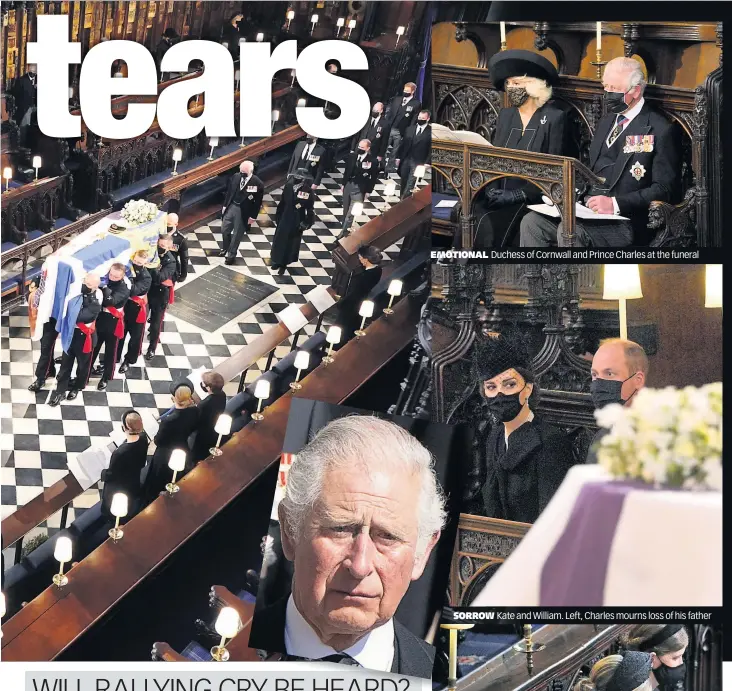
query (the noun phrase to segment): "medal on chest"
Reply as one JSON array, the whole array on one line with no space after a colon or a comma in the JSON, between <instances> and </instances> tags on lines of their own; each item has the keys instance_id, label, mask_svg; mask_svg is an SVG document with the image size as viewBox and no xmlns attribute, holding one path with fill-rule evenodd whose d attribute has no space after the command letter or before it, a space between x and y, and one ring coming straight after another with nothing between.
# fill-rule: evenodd
<instances>
[{"instance_id":1,"label":"medal on chest","mask_svg":"<svg viewBox=\"0 0 732 691\"><path fill-rule=\"evenodd\" d=\"M635 180L639 182L646 172L645 168L640 162L636 161L630 169L630 173Z\"/></svg>"}]
</instances>

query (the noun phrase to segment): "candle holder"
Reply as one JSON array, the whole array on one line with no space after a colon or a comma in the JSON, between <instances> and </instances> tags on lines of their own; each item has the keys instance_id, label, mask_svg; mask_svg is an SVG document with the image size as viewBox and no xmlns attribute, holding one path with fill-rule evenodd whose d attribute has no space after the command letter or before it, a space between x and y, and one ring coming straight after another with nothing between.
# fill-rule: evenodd
<instances>
[{"instance_id":1,"label":"candle holder","mask_svg":"<svg viewBox=\"0 0 732 691\"><path fill-rule=\"evenodd\" d=\"M458 631L463 630L467 630L473 628L474 624L463 624L452 623L448 624L441 624L440 627L449 631L449 645L448 658L449 662L448 681L448 689L454 689L457 682L457 653Z\"/></svg>"},{"instance_id":2,"label":"candle holder","mask_svg":"<svg viewBox=\"0 0 732 691\"><path fill-rule=\"evenodd\" d=\"M181 449L175 449L171 452L171 456L168 465L173 471L172 481L166 484L165 488L171 496L177 493L180 489L179 485L176 484L177 473L182 471L184 469L186 456L185 451Z\"/></svg>"},{"instance_id":3,"label":"candle holder","mask_svg":"<svg viewBox=\"0 0 732 691\"><path fill-rule=\"evenodd\" d=\"M402 291L403 285L402 281L395 279L390 282L389 286L387 291L390 296L390 298L388 306L382 310L384 315L388 316L394 313L392 306L394 299L400 295Z\"/></svg>"},{"instance_id":4,"label":"candle holder","mask_svg":"<svg viewBox=\"0 0 732 691\"><path fill-rule=\"evenodd\" d=\"M335 359L332 354L334 345L340 342L342 335L341 327L336 326L332 326L329 330L326 336L326 339L329 344L328 350L322 361L325 366L333 362Z\"/></svg>"},{"instance_id":5,"label":"candle holder","mask_svg":"<svg viewBox=\"0 0 732 691\"><path fill-rule=\"evenodd\" d=\"M110 513L115 516L115 526L107 532L114 543L123 537L123 531L119 526L120 518L126 516L128 512L128 497L123 493L115 493L112 498L110 509Z\"/></svg>"},{"instance_id":6,"label":"candle holder","mask_svg":"<svg viewBox=\"0 0 732 691\"><path fill-rule=\"evenodd\" d=\"M70 538L65 536L61 536L57 538L54 548L54 557L60 564L59 572L54 575L52 581L55 586L59 588L63 587L68 584L68 578L64 573L64 564L71 560L72 552L72 544Z\"/></svg>"},{"instance_id":7,"label":"candle holder","mask_svg":"<svg viewBox=\"0 0 732 691\"><path fill-rule=\"evenodd\" d=\"M364 327L367 319L373 316L374 303L369 300L364 300L359 310L359 315L363 318L359 329L354 332L357 339L359 339L365 335Z\"/></svg>"},{"instance_id":8,"label":"candle holder","mask_svg":"<svg viewBox=\"0 0 732 691\"><path fill-rule=\"evenodd\" d=\"M171 173L174 176L178 175L177 168L178 163L182 160L182 149L176 148L173 152L174 167Z\"/></svg>"},{"instance_id":9,"label":"candle holder","mask_svg":"<svg viewBox=\"0 0 732 691\"><path fill-rule=\"evenodd\" d=\"M42 164L41 161L41 157L39 156L34 156L32 162L32 166L35 170L35 176L34 181L38 181L39 174L39 170Z\"/></svg>"},{"instance_id":10,"label":"candle holder","mask_svg":"<svg viewBox=\"0 0 732 691\"><path fill-rule=\"evenodd\" d=\"M292 20L295 16L295 11L291 10L287 12L286 16L287 22L286 27L286 31L289 31Z\"/></svg>"},{"instance_id":11,"label":"candle holder","mask_svg":"<svg viewBox=\"0 0 732 691\"><path fill-rule=\"evenodd\" d=\"M542 643L537 643L532 640L532 629L530 624L523 625L523 639L512 646L515 651L529 654L543 650L547 646Z\"/></svg>"},{"instance_id":12,"label":"candle holder","mask_svg":"<svg viewBox=\"0 0 732 691\"><path fill-rule=\"evenodd\" d=\"M218 438L215 447L209 449L209 453L214 457L220 456L223 453L220 447L222 437L229 434L231 430L232 417L222 412L218 418L213 431L218 434Z\"/></svg>"},{"instance_id":13,"label":"candle holder","mask_svg":"<svg viewBox=\"0 0 732 691\"><path fill-rule=\"evenodd\" d=\"M294 364L297 371L295 382L289 382L289 388L295 391L299 390L303 387L299 382L303 369L304 371L309 365L309 353L306 351L299 351L296 356Z\"/></svg>"},{"instance_id":14,"label":"candle holder","mask_svg":"<svg viewBox=\"0 0 732 691\"><path fill-rule=\"evenodd\" d=\"M217 618L214 626L217 633L221 636L221 640L218 646L214 646L210 651L214 661L221 662L228 661L230 655L226 647L227 640L229 640L235 636L241 627L241 620L236 610L231 607L223 607Z\"/></svg>"},{"instance_id":15,"label":"candle holder","mask_svg":"<svg viewBox=\"0 0 732 691\"><path fill-rule=\"evenodd\" d=\"M263 401L269 397L270 393L270 383L266 380L259 380L256 385L254 395L258 400L257 409L251 416L252 420L258 422L264 419L264 416L262 412L262 407Z\"/></svg>"},{"instance_id":16,"label":"candle holder","mask_svg":"<svg viewBox=\"0 0 732 691\"><path fill-rule=\"evenodd\" d=\"M357 23L355 19L353 19L349 21L348 26L348 32L347 39L351 40L350 39L352 33L355 28Z\"/></svg>"},{"instance_id":17,"label":"candle holder","mask_svg":"<svg viewBox=\"0 0 732 691\"><path fill-rule=\"evenodd\" d=\"M212 138L209 140L209 144L211 148L210 154L208 158L206 159L209 161L213 161L214 159L214 155L213 157L214 150L218 144L218 138Z\"/></svg>"},{"instance_id":18,"label":"candle holder","mask_svg":"<svg viewBox=\"0 0 732 691\"><path fill-rule=\"evenodd\" d=\"M589 63L596 67L596 72L597 78L599 81L602 77L602 68L609 63L606 61L602 61L602 50L596 50L596 61Z\"/></svg>"},{"instance_id":19,"label":"candle holder","mask_svg":"<svg viewBox=\"0 0 732 691\"><path fill-rule=\"evenodd\" d=\"M340 34L340 32L343 27L345 23L345 18L341 17L339 19L338 17L336 24L337 30L335 35L337 39L338 38Z\"/></svg>"}]
</instances>

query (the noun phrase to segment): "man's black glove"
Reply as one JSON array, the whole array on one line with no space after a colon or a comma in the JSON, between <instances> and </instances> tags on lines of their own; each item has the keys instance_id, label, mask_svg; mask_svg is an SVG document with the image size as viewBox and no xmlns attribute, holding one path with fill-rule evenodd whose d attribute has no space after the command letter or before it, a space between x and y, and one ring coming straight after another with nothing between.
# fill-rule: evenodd
<instances>
[{"instance_id":1,"label":"man's black glove","mask_svg":"<svg viewBox=\"0 0 732 691\"><path fill-rule=\"evenodd\" d=\"M487 191L485 196L486 202L486 207L493 211L513 204L524 203L526 200L526 195L524 191L520 189L512 190L504 190L493 188Z\"/></svg>"}]
</instances>

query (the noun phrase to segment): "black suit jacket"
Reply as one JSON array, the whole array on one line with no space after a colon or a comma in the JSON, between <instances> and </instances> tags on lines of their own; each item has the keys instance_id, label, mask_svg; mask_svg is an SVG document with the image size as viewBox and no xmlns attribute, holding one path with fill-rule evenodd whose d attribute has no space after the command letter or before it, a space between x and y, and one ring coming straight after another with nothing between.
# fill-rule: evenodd
<instances>
[{"instance_id":1,"label":"black suit jacket","mask_svg":"<svg viewBox=\"0 0 732 691\"><path fill-rule=\"evenodd\" d=\"M391 672L403 675L430 679L432 675L435 648L416 636L394 618L394 657ZM288 596L256 612L253 621L249 641L250 647L273 653L279 652L286 653L284 631L285 633L286 609Z\"/></svg>"},{"instance_id":2,"label":"black suit jacket","mask_svg":"<svg viewBox=\"0 0 732 691\"><path fill-rule=\"evenodd\" d=\"M224 205L227 209L234 202L238 203L241 211L243 221L246 225L248 218L256 219L262 205L262 201L264 193L264 182L254 174L242 189L239 184L246 178L239 171L232 176L228 187Z\"/></svg>"},{"instance_id":3,"label":"black suit jacket","mask_svg":"<svg viewBox=\"0 0 732 691\"><path fill-rule=\"evenodd\" d=\"M120 492L127 494L131 507L141 497L141 487L140 474L146 463L148 447L150 441L144 430L138 440L132 443L124 442L112 453L109 467L101 473L104 484L102 495L102 509L106 514L110 515L111 500L115 493Z\"/></svg>"},{"instance_id":4,"label":"black suit jacket","mask_svg":"<svg viewBox=\"0 0 732 691\"><path fill-rule=\"evenodd\" d=\"M428 124L419 136L416 135L417 127L417 120L410 126L401 142L395 157L403 162L408 160L413 162L417 165L425 164L429 164L431 159L431 126Z\"/></svg>"},{"instance_id":5,"label":"black suit jacket","mask_svg":"<svg viewBox=\"0 0 732 691\"><path fill-rule=\"evenodd\" d=\"M379 170L379 163L370 151L366 154L361 162L358 161L358 153L357 151L349 155L346 165L343 181L344 186L350 182L355 183L362 194L370 194L373 190L377 181Z\"/></svg>"},{"instance_id":6,"label":"black suit jacket","mask_svg":"<svg viewBox=\"0 0 732 691\"><path fill-rule=\"evenodd\" d=\"M211 393L198 404L198 426L196 432L192 435L193 441L192 447L193 457L195 461L201 460L209 455L208 450L215 445L218 436L213 429L219 416L225 410L227 399L225 393L222 391L218 393Z\"/></svg>"},{"instance_id":7,"label":"black suit jacket","mask_svg":"<svg viewBox=\"0 0 732 691\"><path fill-rule=\"evenodd\" d=\"M370 153L375 157L383 157L388 142L390 127L384 113L373 126L372 121L373 117L370 114L369 119L362 129L353 139L351 143L351 152L355 152L358 146L358 142L364 139L368 139L371 143Z\"/></svg>"},{"instance_id":8,"label":"black suit jacket","mask_svg":"<svg viewBox=\"0 0 732 691\"><path fill-rule=\"evenodd\" d=\"M28 109L36 105L37 101L37 76L35 84L31 79L28 72L16 80L12 90L12 94L15 99L15 116L16 124L20 125L24 115Z\"/></svg>"},{"instance_id":9,"label":"black suit jacket","mask_svg":"<svg viewBox=\"0 0 732 691\"><path fill-rule=\"evenodd\" d=\"M636 242L647 233L648 211L651 201L674 202L679 195L681 171L680 148L677 129L662 115L650 107L646 102L639 113L624 130L615 146L624 147L628 137L650 135L654 137L653 150L649 152L625 152L621 150L604 186L608 188L606 196L615 197L621 215L631 218ZM616 118L615 114L606 114L598 124L590 147L590 166L594 167ZM643 166L643 172L637 165Z\"/></svg>"},{"instance_id":10,"label":"black suit jacket","mask_svg":"<svg viewBox=\"0 0 732 691\"><path fill-rule=\"evenodd\" d=\"M327 153L324 146L317 142L305 161L302 160L302 155L304 148L309 144L305 141L300 141L296 146L289 164L288 172L288 176L293 174L300 168L305 168L313 179L314 184L319 185L325 172L327 160Z\"/></svg>"},{"instance_id":11,"label":"black suit jacket","mask_svg":"<svg viewBox=\"0 0 732 691\"><path fill-rule=\"evenodd\" d=\"M414 95L406 105L402 105L403 95L400 94L391 99L387 107L387 116L390 125L390 129L398 129L403 135L412 122L416 120L419 113L422 108L421 103Z\"/></svg>"}]
</instances>

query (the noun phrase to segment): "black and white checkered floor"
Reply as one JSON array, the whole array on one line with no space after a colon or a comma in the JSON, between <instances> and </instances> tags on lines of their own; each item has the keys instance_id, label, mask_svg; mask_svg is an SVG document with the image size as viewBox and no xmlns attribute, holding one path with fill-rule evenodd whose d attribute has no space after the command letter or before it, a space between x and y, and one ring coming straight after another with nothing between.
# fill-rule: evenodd
<instances>
[{"instance_id":1,"label":"black and white checkered floor","mask_svg":"<svg viewBox=\"0 0 732 691\"><path fill-rule=\"evenodd\" d=\"M150 363L141 358L123 377L117 376L103 393L96 390L97 378L73 401L66 401L56 408L47 405L52 380L41 393L28 392L39 353L39 344L31 342L26 308L2 316L1 392L2 444L2 518L7 516L67 474L67 457L108 441L108 435L119 422L122 412L129 407L164 412L170 405L169 383L199 367L214 368L277 322L275 315L290 304L305 304L305 294L320 284L330 285L333 266L330 247L341 228L343 209L339 190L342 168L323 179L315 206L318 221L304 234L298 262L281 277L266 266L275 228L274 217L281 189L264 196L264 209L240 245L238 263L231 268L278 287L280 291L251 313L209 333L167 314L158 353ZM187 232L191 268L186 283L221 264L223 259L213 256L221 243L220 219ZM364 206L363 215L356 218L355 225L362 225L398 201L397 197L384 198L384 181L380 181ZM68 517L69 522L100 499L100 489L95 485L74 501ZM56 533L60 523L60 512L29 535ZM247 371L247 383L258 377L266 365L265 358ZM290 352L290 342L276 348L275 361ZM238 378L226 384L227 395L236 394ZM398 254L398 244L385 251L391 260ZM305 326L306 335L312 335L315 325ZM12 559L6 554L6 565L12 565Z\"/></svg>"}]
</instances>

